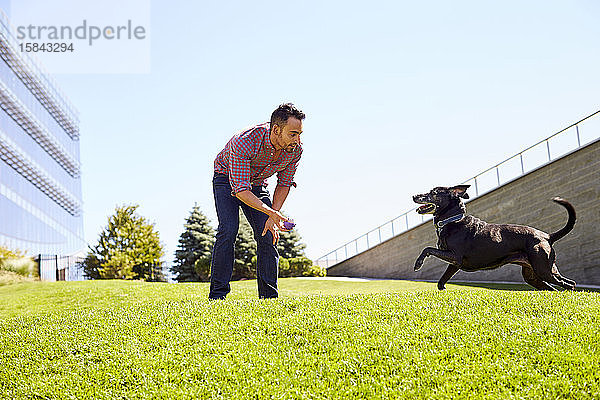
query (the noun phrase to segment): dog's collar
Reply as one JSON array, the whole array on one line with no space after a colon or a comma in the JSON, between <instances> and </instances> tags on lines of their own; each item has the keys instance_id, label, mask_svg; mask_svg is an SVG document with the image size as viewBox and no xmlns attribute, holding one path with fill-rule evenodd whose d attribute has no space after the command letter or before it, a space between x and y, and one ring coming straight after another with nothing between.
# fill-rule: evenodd
<instances>
[{"instance_id":1,"label":"dog's collar","mask_svg":"<svg viewBox=\"0 0 600 400\"><path fill-rule=\"evenodd\" d=\"M436 230L440 230L446 225L449 223L456 222L464 218L465 214L461 213L451 217L435 223Z\"/></svg>"}]
</instances>

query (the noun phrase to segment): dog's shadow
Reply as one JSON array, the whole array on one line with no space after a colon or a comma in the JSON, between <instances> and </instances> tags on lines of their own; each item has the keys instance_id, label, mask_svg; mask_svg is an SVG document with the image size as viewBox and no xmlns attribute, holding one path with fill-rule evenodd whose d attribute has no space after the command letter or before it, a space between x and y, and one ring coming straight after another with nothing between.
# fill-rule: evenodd
<instances>
[{"instance_id":1,"label":"dog's shadow","mask_svg":"<svg viewBox=\"0 0 600 400\"><path fill-rule=\"evenodd\" d=\"M477 282L452 282L451 285L461 286L476 287L490 289L494 290L511 291L538 291L530 286L526 284L499 283ZM576 287L574 291L596 292L600 292L600 288L580 288Z\"/></svg>"},{"instance_id":2,"label":"dog's shadow","mask_svg":"<svg viewBox=\"0 0 600 400\"><path fill-rule=\"evenodd\" d=\"M477 282L462 282L452 282L451 285L461 286L476 287L490 289L494 290L513 291L535 291L535 289L530 286L526 284L499 283Z\"/></svg>"}]
</instances>

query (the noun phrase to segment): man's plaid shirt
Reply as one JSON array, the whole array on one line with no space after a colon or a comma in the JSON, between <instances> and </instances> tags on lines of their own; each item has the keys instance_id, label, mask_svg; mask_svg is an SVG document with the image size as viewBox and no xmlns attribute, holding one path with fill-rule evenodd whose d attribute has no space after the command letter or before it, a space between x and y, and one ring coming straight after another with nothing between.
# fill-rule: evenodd
<instances>
[{"instance_id":1,"label":"man's plaid shirt","mask_svg":"<svg viewBox=\"0 0 600 400\"><path fill-rule=\"evenodd\" d=\"M253 127L234 136L217 156L214 163L214 172L228 175L233 195L245 190L250 190L252 186L267 186L266 179L277 173L277 185L289 187L296 186L293 180L302 152L301 146L297 146L291 154L283 149L275 160L275 150L270 140L270 123L264 123Z\"/></svg>"}]
</instances>

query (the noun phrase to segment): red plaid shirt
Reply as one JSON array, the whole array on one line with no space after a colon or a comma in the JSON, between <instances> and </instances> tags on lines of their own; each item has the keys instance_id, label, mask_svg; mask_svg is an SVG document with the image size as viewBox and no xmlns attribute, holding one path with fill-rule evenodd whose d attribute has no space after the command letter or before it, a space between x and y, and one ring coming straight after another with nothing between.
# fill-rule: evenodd
<instances>
[{"instance_id":1,"label":"red plaid shirt","mask_svg":"<svg viewBox=\"0 0 600 400\"><path fill-rule=\"evenodd\" d=\"M214 162L214 172L228 175L232 189L232 195L259 185L267 186L266 179L277 173L277 185L289 187L296 186L293 180L302 152L301 146L297 146L291 154L283 149L275 160L275 150L270 140L270 123L264 123L253 127L234 136L217 156Z\"/></svg>"}]
</instances>

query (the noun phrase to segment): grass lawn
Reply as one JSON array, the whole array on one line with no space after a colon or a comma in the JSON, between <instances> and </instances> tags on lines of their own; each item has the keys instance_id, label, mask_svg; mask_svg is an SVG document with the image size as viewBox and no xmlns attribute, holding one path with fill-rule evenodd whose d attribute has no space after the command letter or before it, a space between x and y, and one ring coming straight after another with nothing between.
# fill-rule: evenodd
<instances>
[{"instance_id":1,"label":"grass lawn","mask_svg":"<svg viewBox=\"0 0 600 400\"><path fill-rule=\"evenodd\" d=\"M294 279L281 279L279 300L258 301L255 281L234 282L231 296L226 301L208 302L208 284L167 284L115 281L39 283L31 282L0 285L0 398L62 399L67 398L139 399L156 398L345 399L368 398L483 398L514 399L600 398L600 292L543 292L500 290L454 285L439 293L433 284L401 281L344 282Z\"/></svg>"}]
</instances>

